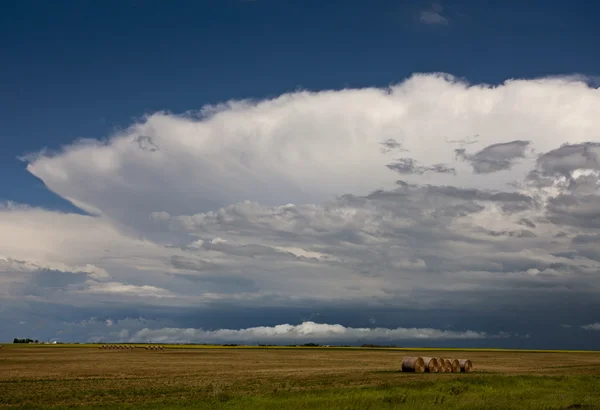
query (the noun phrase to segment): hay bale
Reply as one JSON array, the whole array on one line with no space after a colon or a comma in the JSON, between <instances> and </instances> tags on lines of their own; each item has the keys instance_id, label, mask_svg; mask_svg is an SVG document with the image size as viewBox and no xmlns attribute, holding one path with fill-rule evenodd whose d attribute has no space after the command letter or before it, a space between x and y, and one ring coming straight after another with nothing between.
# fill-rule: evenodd
<instances>
[{"instance_id":1,"label":"hay bale","mask_svg":"<svg viewBox=\"0 0 600 410\"><path fill-rule=\"evenodd\" d=\"M439 366L439 372L443 372L441 373L448 372L448 373L452 372L452 368L451 363L449 359L445 359L440 357L441 358L436 358L438 362Z\"/></svg>"},{"instance_id":2,"label":"hay bale","mask_svg":"<svg viewBox=\"0 0 600 410\"><path fill-rule=\"evenodd\" d=\"M436 358L430 357L423 357L424 362L425 366L425 372L431 373L435 373L439 372L440 368L439 362L438 362Z\"/></svg>"},{"instance_id":3,"label":"hay bale","mask_svg":"<svg viewBox=\"0 0 600 410\"><path fill-rule=\"evenodd\" d=\"M471 372L473 368L473 366L472 362L468 359L459 359L460 371L463 372Z\"/></svg>"},{"instance_id":4,"label":"hay bale","mask_svg":"<svg viewBox=\"0 0 600 410\"><path fill-rule=\"evenodd\" d=\"M445 365L445 361L443 358L439 357L440 358L436 358L436 359L438 363L439 367L438 371L441 373L447 372L446 366Z\"/></svg>"},{"instance_id":5,"label":"hay bale","mask_svg":"<svg viewBox=\"0 0 600 410\"><path fill-rule=\"evenodd\" d=\"M402 372L414 372L421 373L425 372L425 363L421 357L413 357L407 356L402 359L401 368Z\"/></svg>"},{"instance_id":6,"label":"hay bale","mask_svg":"<svg viewBox=\"0 0 600 410\"><path fill-rule=\"evenodd\" d=\"M450 359L451 367L452 372L458 373L461 371L461 367L459 361L460 360L454 359Z\"/></svg>"},{"instance_id":7,"label":"hay bale","mask_svg":"<svg viewBox=\"0 0 600 410\"><path fill-rule=\"evenodd\" d=\"M448 359L444 359L444 363L445 371L446 372L450 373L453 372L452 364L450 360Z\"/></svg>"}]
</instances>

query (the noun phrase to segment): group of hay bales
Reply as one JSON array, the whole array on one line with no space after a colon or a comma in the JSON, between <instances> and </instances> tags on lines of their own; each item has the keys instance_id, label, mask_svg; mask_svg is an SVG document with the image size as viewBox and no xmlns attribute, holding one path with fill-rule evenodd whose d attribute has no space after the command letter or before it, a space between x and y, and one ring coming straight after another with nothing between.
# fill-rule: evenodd
<instances>
[{"instance_id":1,"label":"group of hay bales","mask_svg":"<svg viewBox=\"0 0 600 410\"><path fill-rule=\"evenodd\" d=\"M467 373L472 371L473 365L469 359L453 359L429 357L415 357L407 356L403 359L401 367L403 372L430 373L450 373L452 372L457 373L462 372Z\"/></svg>"},{"instance_id":2,"label":"group of hay bales","mask_svg":"<svg viewBox=\"0 0 600 410\"><path fill-rule=\"evenodd\" d=\"M99 349L104 350L132 350L136 348L136 346L130 345L103 345L99 346Z\"/></svg>"},{"instance_id":3,"label":"group of hay bales","mask_svg":"<svg viewBox=\"0 0 600 410\"><path fill-rule=\"evenodd\" d=\"M104 350L131 350L136 349L136 346L132 345L112 345L108 344L110 345L103 345L99 346L99 349ZM160 345L147 345L149 346L144 346L145 350L164 350L164 346Z\"/></svg>"}]
</instances>

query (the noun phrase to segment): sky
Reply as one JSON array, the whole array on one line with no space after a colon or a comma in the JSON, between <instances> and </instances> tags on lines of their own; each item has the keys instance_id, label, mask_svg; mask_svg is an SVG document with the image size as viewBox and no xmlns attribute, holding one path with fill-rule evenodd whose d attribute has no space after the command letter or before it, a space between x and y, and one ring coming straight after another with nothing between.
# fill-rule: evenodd
<instances>
[{"instance_id":1,"label":"sky","mask_svg":"<svg viewBox=\"0 0 600 410\"><path fill-rule=\"evenodd\" d=\"M24 1L5 3L0 24L0 341L21 338L78 342L391 344L409 346L598 349L600 338L600 59L594 50L600 30L595 21L600 5L588 1L525 2L345 0L65 1Z\"/></svg>"}]
</instances>

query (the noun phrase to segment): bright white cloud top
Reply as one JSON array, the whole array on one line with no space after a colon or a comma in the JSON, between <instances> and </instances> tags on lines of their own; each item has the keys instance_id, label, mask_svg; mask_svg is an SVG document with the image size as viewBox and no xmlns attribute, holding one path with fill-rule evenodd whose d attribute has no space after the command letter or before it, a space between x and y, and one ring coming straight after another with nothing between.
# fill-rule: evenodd
<instances>
[{"instance_id":1,"label":"bright white cloud top","mask_svg":"<svg viewBox=\"0 0 600 410\"><path fill-rule=\"evenodd\" d=\"M88 307L113 302L128 306L200 307L213 305L281 307L330 303L427 309L446 307L481 310L500 302L518 304L524 300L548 302L559 295L594 299L599 295L600 195L600 91L576 77L508 81L500 86L470 85L446 75L417 75L391 88L291 93L266 101L233 101L186 115L155 113L104 141L78 141L53 154L44 151L27 157L29 171L43 181L48 188L91 215L67 214L9 204L0 210L0 296L4 301L27 300ZM196 339L213 335L196 331ZM401 328L398 335L417 335Z\"/></svg>"},{"instance_id":2,"label":"bright white cloud top","mask_svg":"<svg viewBox=\"0 0 600 410\"><path fill-rule=\"evenodd\" d=\"M257 327L242 329L220 329L213 331L190 328L185 329L177 328L150 329L146 328L138 331L128 340L132 342L144 342L150 340L156 343L191 343L196 342L211 343L236 342L249 344L260 343L338 343L348 341L354 342L363 340L370 341L392 341L412 339L481 339L489 337L505 337L505 335L488 335L481 332L467 331L461 332L449 331L427 328L356 328L310 322L304 322L298 325L285 324L269 327Z\"/></svg>"}]
</instances>

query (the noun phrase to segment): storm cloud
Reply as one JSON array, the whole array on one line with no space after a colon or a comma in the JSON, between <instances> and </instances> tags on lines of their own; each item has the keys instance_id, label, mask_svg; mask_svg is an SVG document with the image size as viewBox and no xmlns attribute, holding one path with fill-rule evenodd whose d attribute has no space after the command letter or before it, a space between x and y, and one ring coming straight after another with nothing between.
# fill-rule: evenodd
<instances>
[{"instance_id":1,"label":"storm cloud","mask_svg":"<svg viewBox=\"0 0 600 410\"><path fill-rule=\"evenodd\" d=\"M275 342L378 340L423 340L448 345L540 346L548 332L557 336L550 342L562 346L580 346L581 331L592 344L599 333L589 332L600 319L593 314L600 288L598 241L600 234L600 191L599 142L590 141L599 133L600 94L577 79L512 80L497 86L471 85L446 75L416 75L388 89L373 88L315 92L300 91L261 101L230 101L186 115L155 113L102 141L80 140L52 155L43 152L27 156L27 170L44 182L47 188L82 210L83 214L65 213L8 203L0 208L0 324L18 336L67 340L243 341L258 337Z\"/></svg>"}]
</instances>

